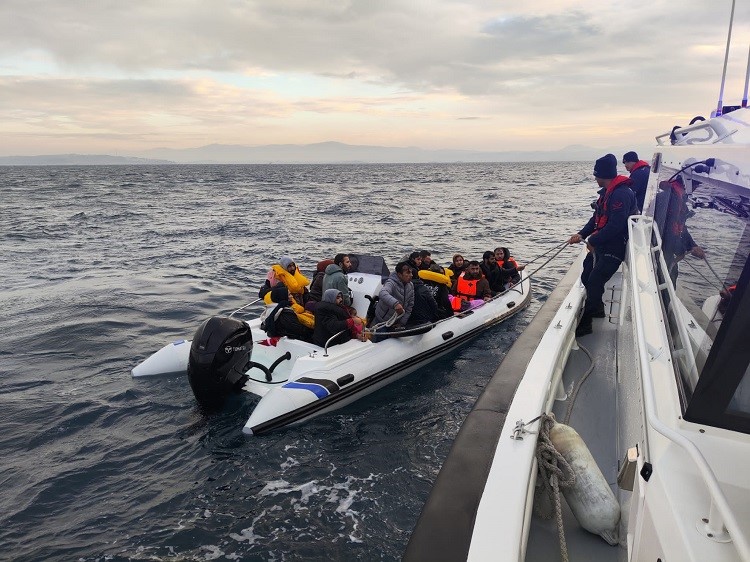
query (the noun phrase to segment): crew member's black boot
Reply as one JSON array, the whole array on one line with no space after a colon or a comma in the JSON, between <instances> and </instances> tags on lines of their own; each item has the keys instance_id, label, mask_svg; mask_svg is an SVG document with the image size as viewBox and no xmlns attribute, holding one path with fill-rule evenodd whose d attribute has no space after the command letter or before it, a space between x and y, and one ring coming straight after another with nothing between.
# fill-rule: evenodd
<instances>
[{"instance_id":1,"label":"crew member's black boot","mask_svg":"<svg viewBox=\"0 0 750 562\"><path fill-rule=\"evenodd\" d=\"M605 318L606 316L604 303L601 303L601 304L591 315L592 318Z\"/></svg>"},{"instance_id":2,"label":"crew member's black boot","mask_svg":"<svg viewBox=\"0 0 750 562\"><path fill-rule=\"evenodd\" d=\"M593 333L592 316L584 314L581 319L576 329L575 334L576 337L581 337Z\"/></svg>"}]
</instances>

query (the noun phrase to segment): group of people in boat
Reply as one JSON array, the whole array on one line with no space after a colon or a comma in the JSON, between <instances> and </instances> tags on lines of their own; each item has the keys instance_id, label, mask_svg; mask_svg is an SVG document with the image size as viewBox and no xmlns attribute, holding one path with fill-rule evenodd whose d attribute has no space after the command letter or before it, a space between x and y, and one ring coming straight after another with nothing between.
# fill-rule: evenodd
<instances>
[{"instance_id":1,"label":"group of people in boat","mask_svg":"<svg viewBox=\"0 0 750 562\"><path fill-rule=\"evenodd\" d=\"M483 304L521 280L520 272L526 267L517 263L506 246L484 252L481 260L467 260L460 254L455 254L450 265L444 268L432 260L431 252L427 250L415 251L403 257L373 300L364 318L353 306L352 293L348 285L348 274L356 271L356 264L349 255L342 253L319 262L310 281L290 256L284 256L271 267L259 292L267 307L262 316L262 327L271 338L289 337L310 342L320 346L341 344L353 338L378 340L404 330L416 334L420 326L427 330L436 322Z\"/></svg>"}]
</instances>

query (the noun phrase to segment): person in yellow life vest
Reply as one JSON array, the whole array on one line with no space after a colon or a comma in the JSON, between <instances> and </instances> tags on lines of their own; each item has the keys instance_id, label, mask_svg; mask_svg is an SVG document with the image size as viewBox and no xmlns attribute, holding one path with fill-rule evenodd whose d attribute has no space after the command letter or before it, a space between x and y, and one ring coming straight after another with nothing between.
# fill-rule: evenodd
<instances>
[{"instance_id":1,"label":"person in yellow life vest","mask_svg":"<svg viewBox=\"0 0 750 562\"><path fill-rule=\"evenodd\" d=\"M274 288L280 283L284 285L299 304L303 306L307 301L309 297L308 287L310 283L308 279L302 274L292 258L288 256L283 256L280 260L279 264L275 264L268 273L265 281L259 292L259 297L264 298L269 291Z\"/></svg>"},{"instance_id":2,"label":"person in yellow life vest","mask_svg":"<svg viewBox=\"0 0 750 562\"><path fill-rule=\"evenodd\" d=\"M488 301L492 299L492 294L489 283L482 274L479 261L474 260L469 262L468 266L465 271L458 276L454 282L451 289L453 310L459 311L468 308L467 303L473 307Z\"/></svg>"},{"instance_id":3,"label":"person in yellow life vest","mask_svg":"<svg viewBox=\"0 0 750 562\"><path fill-rule=\"evenodd\" d=\"M267 293L264 299L269 306L270 312L262 316L263 320L261 326L270 337L279 337L286 336L290 338L311 342L313 338L314 318L310 312L305 311L303 307L296 303L294 299L283 284L278 284L272 290Z\"/></svg>"}]
</instances>

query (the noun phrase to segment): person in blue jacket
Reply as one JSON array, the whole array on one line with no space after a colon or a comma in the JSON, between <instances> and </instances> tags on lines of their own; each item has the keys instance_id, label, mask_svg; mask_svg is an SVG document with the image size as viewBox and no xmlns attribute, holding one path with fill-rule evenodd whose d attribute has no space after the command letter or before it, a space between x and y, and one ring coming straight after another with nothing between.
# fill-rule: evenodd
<instances>
[{"instance_id":1,"label":"person in blue jacket","mask_svg":"<svg viewBox=\"0 0 750 562\"><path fill-rule=\"evenodd\" d=\"M636 201L639 212L642 212L646 193L649 176L651 169L650 165L646 162L639 159L637 153L633 151L629 151L623 155L622 163L629 173L632 184L631 188L636 196Z\"/></svg>"},{"instance_id":2,"label":"person in blue jacket","mask_svg":"<svg viewBox=\"0 0 750 562\"><path fill-rule=\"evenodd\" d=\"M581 279L587 291L586 301L583 314L576 331L577 338L593 331L592 318L605 316L603 300L604 288L605 284L618 269L625 256L628 233L627 220L629 216L638 213L636 198L631 188L630 179L617 173L617 158L612 154L607 154L595 162L594 176L600 189L593 215L584 227L569 238L568 244L577 244L585 239L589 252L584 261Z\"/></svg>"}]
</instances>

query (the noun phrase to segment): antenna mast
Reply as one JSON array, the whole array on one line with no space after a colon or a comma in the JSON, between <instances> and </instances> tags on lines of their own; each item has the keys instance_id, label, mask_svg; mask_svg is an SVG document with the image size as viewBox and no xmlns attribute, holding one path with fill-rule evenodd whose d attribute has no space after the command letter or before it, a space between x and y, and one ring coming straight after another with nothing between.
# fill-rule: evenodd
<instances>
[{"instance_id":1,"label":"antenna mast","mask_svg":"<svg viewBox=\"0 0 750 562\"><path fill-rule=\"evenodd\" d=\"M749 49L748 60L748 64L746 72L746 78L745 82L744 93L741 107L746 109L748 98L748 86L750 79L750 51Z\"/></svg>"},{"instance_id":2,"label":"antenna mast","mask_svg":"<svg viewBox=\"0 0 750 562\"><path fill-rule=\"evenodd\" d=\"M735 5L736 0L732 0L732 7L730 17L730 21L725 54L724 64L721 83L718 102L715 116L721 116L723 108L723 94L725 82L727 65L730 45L732 28Z\"/></svg>"}]
</instances>

